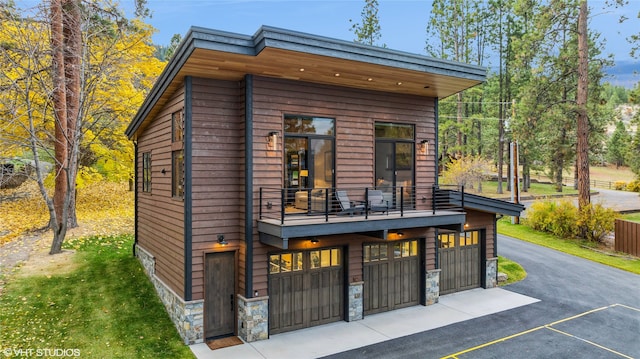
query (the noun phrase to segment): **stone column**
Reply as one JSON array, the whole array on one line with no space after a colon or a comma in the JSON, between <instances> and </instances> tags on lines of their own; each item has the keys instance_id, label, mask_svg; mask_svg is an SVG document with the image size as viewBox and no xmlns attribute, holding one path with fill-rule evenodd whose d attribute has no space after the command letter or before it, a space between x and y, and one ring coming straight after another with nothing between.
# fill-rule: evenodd
<instances>
[{"instance_id":1,"label":"stone column","mask_svg":"<svg viewBox=\"0 0 640 359\"><path fill-rule=\"evenodd\" d=\"M494 288L498 286L497 278L498 264L498 258L487 258L485 265L486 265L485 288Z\"/></svg>"},{"instance_id":2,"label":"stone column","mask_svg":"<svg viewBox=\"0 0 640 359\"><path fill-rule=\"evenodd\" d=\"M435 269L433 270L427 270L426 275L426 287L425 294L426 296L425 301L426 305L431 305L439 302L439 282L441 269Z\"/></svg>"},{"instance_id":3,"label":"stone column","mask_svg":"<svg viewBox=\"0 0 640 359\"><path fill-rule=\"evenodd\" d=\"M363 281L358 281L360 282L349 283L348 305L349 311L347 321L354 321L363 319Z\"/></svg>"},{"instance_id":4,"label":"stone column","mask_svg":"<svg viewBox=\"0 0 640 359\"><path fill-rule=\"evenodd\" d=\"M268 307L268 296L252 298L247 299L241 295L237 295L238 313L238 335L246 342L251 342L268 339L269 338L268 327L269 316Z\"/></svg>"}]
</instances>

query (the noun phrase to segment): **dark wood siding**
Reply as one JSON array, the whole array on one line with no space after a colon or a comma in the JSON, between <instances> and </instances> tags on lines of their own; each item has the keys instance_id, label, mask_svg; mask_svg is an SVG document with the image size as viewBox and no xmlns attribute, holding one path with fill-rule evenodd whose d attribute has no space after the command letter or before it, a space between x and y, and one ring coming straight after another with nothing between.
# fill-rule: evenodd
<instances>
[{"instance_id":1,"label":"dark wood siding","mask_svg":"<svg viewBox=\"0 0 640 359\"><path fill-rule=\"evenodd\" d=\"M261 187L280 188L283 184L282 136L283 132L283 115L290 114L331 117L336 119L336 187L357 187L374 186L374 125L376 121L416 124L416 141L435 138L434 99L429 97L411 96L344 88L269 78L255 77L254 82L253 102L254 174L254 217L257 218L258 204L257 190ZM267 252L272 248L260 244L254 228L254 273L253 288L266 294L267 284ZM349 282L362 280L362 262L361 243L353 243L353 236L335 236L330 244L348 243L349 273ZM427 155L416 155L416 186L430 186L435 182L434 151ZM266 151L266 135L272 131L278 131L281 137L277 151ZM435 251L428 248L433 246L434 237L431 231L427 238L425 255L435 260Z\"/></svg>"},{"instance_id":2,"label":"dark wood siding","mask_svg":"<svg viewBox=\"0 0 640 359\"><path fill-rule=\"evenodd\" d=\"M243 84L238 82L194 78L192 84L192 186L192 251L193 255L192 286L193 300L204 299L204 253L222 249L217 242L217 235L223 235L231 247L244 247L244 229L243 225L244 211L244 91ZM244 250L240 248L238 279L241 294L244 287Z\"/></svg>"},{"instance_id":3,"label":"dark wood siding","mask_svg":"<svg viewBox=\"0 0 640 359\"><path fill-rule=\"evenodd\" d=\"M184 102L184 85L180 90L173 95L165 107L138 138L138 162L137 166L138 178L142 178L142 153L151 152L151 192L142 192L142 182L138 181L138 207L137 218L138 234L137 238L139 245L156 257L155 274L174 291L184 297L184 204L182 200L172 199L171 191L171 113L182 110Z\"/></svg>"}]
</instances>

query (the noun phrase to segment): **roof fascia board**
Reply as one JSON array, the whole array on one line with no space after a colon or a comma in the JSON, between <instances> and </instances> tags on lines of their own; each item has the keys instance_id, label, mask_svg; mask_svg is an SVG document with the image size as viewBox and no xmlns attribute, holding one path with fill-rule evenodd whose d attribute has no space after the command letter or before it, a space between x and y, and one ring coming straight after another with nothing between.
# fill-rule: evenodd
<instances>
[{"instance_id":1,"label":"roof fascia board","mask_svg":"<svg viewBox=\"0 0 640 359\"><path fill-rule=\"evenodd\" d=\"M429 57L400 51L314 35L267 26L263 26L254 36L256 45L256 54L266 47L275 48L343 59L429 73L451 76L473 80L484 81L486 77L486 68L479 66Z\"/></svg>"},{"instance_id":2,"label":"roof fascia board","mask_svg":"<svg viewBox=\"0 0 640 359\"><path fill-rule=\"evenodd\" d=\"M197 49L211 50L251 56L256 56L267 47L336 58L422 72L467 79L482 82L486 77L486 71L484 67L445 60L367 45L268 26L263 26L252 36L192 26L157 80L125 132L128 137L132 138L137 130L193 52Z\"/></svg>"}]
</instances>

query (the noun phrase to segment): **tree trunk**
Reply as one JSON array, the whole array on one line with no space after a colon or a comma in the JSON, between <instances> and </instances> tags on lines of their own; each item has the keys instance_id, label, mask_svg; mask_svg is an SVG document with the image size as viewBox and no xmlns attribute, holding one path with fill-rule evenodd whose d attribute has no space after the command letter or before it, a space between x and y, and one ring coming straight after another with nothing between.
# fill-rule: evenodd
<instances>
[{"instance_id":1,"label":"tree trunk","mask_svg":"<svg viewBox=\"0 0 640 359\"><path fill-rule=\"evenodd\" d=\"M51 253L59 253L61 242L57 238L58 228L63 220L64 204L67 191L68 142L67 113L64 58L63 12L63 8L61 0L51 0L51 33L53 84L53 97L55 120L55 141L54 146L55 156L55 185L53 198L55 211L55 217L53 220L58 223L50 223L54 232L54 238L51 249Z\"/></svg>"},{"instance_id":2,"label":"tree trunk","mask_svg":"<svg viewBox=\"0 0 640 359\"><path fill-rule=\"evenodd\" d=\"M69 202L67 223L70 228L78 227L75 206L76 198L75 187L76 189L77 159L77 145L80 140L77 126L80 110L81 67L82 45L81 21L80 10L78 0L64 0L63 34L65 45L64 59L65 63L67 117L67 132L70 143L69 150L69 172L68 174L70 182L69 187L71 189Z\"/></svg>"},{"instance_id":3,"label":"tree trunk","mask_svg":"<svg viewBox=\"0 0 640 359\"><path fill-rule=\"evenodd\" d=\"M578 81L576 98L577 110L578 114L577 119L577 161L579 208L581 209L590 203L590 189L589 166L588 152L589 124L586 106L588 96L588 61L587 16L587 0L581 1L578 19Z\"/></svg>"}]
</instances>

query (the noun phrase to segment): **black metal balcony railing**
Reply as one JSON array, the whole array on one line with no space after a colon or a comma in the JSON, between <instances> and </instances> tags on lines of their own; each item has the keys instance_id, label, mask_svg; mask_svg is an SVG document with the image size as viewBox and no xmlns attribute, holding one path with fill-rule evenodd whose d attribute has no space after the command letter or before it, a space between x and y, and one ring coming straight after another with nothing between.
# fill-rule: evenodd
<instances>
[{"instance_id":1,"label":"black metal balcony railing","mask_svg":"<svg viewBox=\"0 0 640 359\"><path fill-rule=\"evenodd\" d=\"M261 187L259 193L259 219L276 219L282 224L287 221L307 219L311 216L324 216L325 221L342 216L358 217L366 219L373 214L393 214L401 216L410 211L430 212L435 215L437 211L462 212L464 205L464 187L452 186L407 187L401 186L382 189L371 187L345 188L275 188ZM382 203L372 203L366 199L371 197L372 191L376 191L377 196L382 192Z\"/></svg>"}]
</instances>

